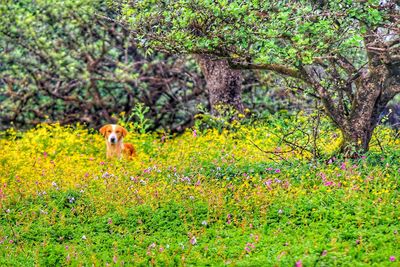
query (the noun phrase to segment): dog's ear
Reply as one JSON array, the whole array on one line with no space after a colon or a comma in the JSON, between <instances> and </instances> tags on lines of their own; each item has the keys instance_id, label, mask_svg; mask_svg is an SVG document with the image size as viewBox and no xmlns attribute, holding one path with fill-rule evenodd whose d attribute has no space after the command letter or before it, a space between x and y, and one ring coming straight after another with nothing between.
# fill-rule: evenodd
<instances>
[{"instance_id":1,"label":"dog's ear","mask_svg":"<svg viewBox=\"0 0 400 267\"><path fill-rule=\"evenodd\" d=\"M99 130L100 133L104 136L105 136L107 129L109 125L106 125L102 126Z\"/></svg>"},{"instance_id":2,"label":"dog's ear","mask_svg":"<svg viewBox=\"0 0 400 267\"><path fill-rule=\"evenodd\" d=\"M128 133L128 131L123 127L121 127L122 137L125 137Z\"/></svg>"}]
</instances>

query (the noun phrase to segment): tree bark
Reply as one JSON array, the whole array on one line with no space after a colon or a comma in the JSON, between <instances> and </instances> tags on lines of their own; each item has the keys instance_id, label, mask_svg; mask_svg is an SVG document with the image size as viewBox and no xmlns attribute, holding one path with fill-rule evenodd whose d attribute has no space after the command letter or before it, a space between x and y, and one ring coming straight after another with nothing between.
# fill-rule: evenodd
<instances>
[{"instance_id":1,"label":"tree bark","mask_svg":"<svg viewBox=\"0 0 400 267\"><path fill-rule=\"evenodd\" d=\"M241 113L243 112L243 107L241 93L242 95L242 78L241 71L230 67L228 61L224 59L217 59L208 55L197 55L196 58L206 81L206 87L208 91L212 114L220 115L221 109L224 110L227 108L232 107L236 110Z\"/></svg>"}]
</instances>

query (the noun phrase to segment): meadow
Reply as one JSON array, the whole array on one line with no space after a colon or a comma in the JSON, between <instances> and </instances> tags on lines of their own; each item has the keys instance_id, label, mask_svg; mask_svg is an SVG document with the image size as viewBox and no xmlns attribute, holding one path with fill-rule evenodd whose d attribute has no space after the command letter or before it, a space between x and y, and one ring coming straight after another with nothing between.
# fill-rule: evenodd
<instances>
[{"instance_id":1,"label":"meadow","mask_svg":"<svg viewBox=\"0 0 400 267\"><path fill-rule=\"evenodd\" d=\"M288 147L279 141L278 134L286 129L284 120L278 123L264 123L248 125L237 125L234 130L193 128L178 136L132 132L126 139L134 144L138 151L138 158L133 161L106 160L104 140L97 131L80 125L66 126L43 124L24 133L11 129L0 134L0 266L7 266L195 266L398 266L400 261L400 199L399 192L400 162L400 141L393 130L382 127L378 129L370 152L357 160L331 157L340 142L340 135L333 131L321 132L318 146L323 155L320 159L314 159L310 153L294 151L283 153ZM274 150L275 154L261 150Z\"/></svg>"}]
</instances>

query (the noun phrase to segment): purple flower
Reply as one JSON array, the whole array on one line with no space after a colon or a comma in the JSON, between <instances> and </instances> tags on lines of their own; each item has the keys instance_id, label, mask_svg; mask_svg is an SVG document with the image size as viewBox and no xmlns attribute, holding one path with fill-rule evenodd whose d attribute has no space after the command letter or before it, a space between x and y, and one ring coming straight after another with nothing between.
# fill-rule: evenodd
<instances>
[{"instance_id":1,"label":"purple flower","mask_svg":"<svg viewBox=\"0 0 400 267\"><path fill-rule=\"evenodd\" d=\"M346 163L344 162L342 163L340 168L343 170L347 169L346 168Z\"/></svg>"},{"instance_id":2,"label":"purple flower","mask_svg":"<svg viewBox=\"0 0 400 267\"><path fill-rule=\"evenodd\" d=\"M197 137L197 131L195 130L193 130L193 137Z\"/></svg>"},{"instance_id":3,"label":"purple flower","mask_svg":"<svg viewBox=\"0 0 400 267\"><path fill-rule=\"evenodd\" d=\"M324 250L321 254L321 256L326 256L327 254L327 250Z\"/></svg>"},{"instance_id":4,"label":"purple flower","mask_svg":"<svg viewBox=\"0 0 400 267\"><path fill-rule=\"evenodd\" d=\"M276 173L280 173L282 171L280 169L276 169L275 172Z\"/></svg>"},{"instance_id":5,"label":"purple flower","mask_svg":"<svg viewBox=\"0 0 400 267\"><path fill-rule=\"evenodd\" d=\"M193 246L194 245L197 243L197 240L195 236L192 236L191 240L190 238L190 242Z\"/></svg>"},{"instance_id":6,"label":"purple flower","mask_svg":"<svg viewBox=\"0 0 400 267\"><path fill-rule=\"evenodd\" d=\"M395 256L390 256L389 260L392 262L394 262L396 260Z\"/></svg>"}]
</instances>

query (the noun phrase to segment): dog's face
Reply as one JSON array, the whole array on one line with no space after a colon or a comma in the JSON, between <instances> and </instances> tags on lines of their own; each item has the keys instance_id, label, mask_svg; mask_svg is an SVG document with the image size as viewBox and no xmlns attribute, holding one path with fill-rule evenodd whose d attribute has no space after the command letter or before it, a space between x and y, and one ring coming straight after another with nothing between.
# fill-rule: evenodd
<instances>
[{"instance_id":1,"label":"dog's face","mask_svg":"<svg viewBox=\"0 0 400 267\"><path fill-rule=\"evenodd\" d=\"M113 124L107 124L109 125L105 125L99 130L100 132L110 144L116 144L122 140L127 134L128 133L126 129L121 126Z\"/></svg>"}]
</instances>

